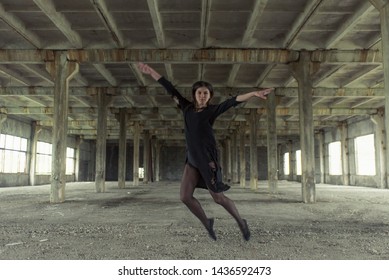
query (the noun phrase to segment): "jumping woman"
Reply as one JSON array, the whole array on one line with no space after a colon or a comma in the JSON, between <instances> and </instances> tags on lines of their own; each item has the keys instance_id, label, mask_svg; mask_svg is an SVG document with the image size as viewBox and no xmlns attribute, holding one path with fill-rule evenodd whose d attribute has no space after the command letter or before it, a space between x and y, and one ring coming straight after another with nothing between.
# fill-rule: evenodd
<instances>
[{"instance_id":1,"label":"jumping woman","mask_svg":"<svg viewBox=\"0 0 389 280\"><path fill-rule=\"evenodd\" d=\"M211 105L209 103L214 94L212 85L206 82L202 81L195 82L192 87L192 102L183 97L171 83L148 65L143 63L138 63L138 67L142 73L149 75L156 81L157 81L169 92L178 104L183 113L185 127L186 149L186 160L180 188L180 199L189 209L202 223L207 230L209 235L212 239L216 240L216 235L213 228L214 219L207 217L200 203L193 195L196 187L207 189L216 203L222 205L237 222L245 240L250 240L250 231L246 220L242 219L233 201L223 194L231 187L222 182L222 178L221 169L218 157L217 146L212 126L217 117L228 109L248 100L252 97L258 97L264 99L274 89L265 89L251 92L232 97L217 105Z\"/></svg>"}]
</instances>

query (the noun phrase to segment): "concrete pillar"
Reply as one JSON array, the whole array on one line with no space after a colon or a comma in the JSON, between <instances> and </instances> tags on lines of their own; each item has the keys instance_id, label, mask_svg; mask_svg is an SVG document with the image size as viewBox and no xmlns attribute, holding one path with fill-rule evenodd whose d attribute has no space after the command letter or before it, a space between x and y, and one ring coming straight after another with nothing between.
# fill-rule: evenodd
<instances>
[{"instance_id":1,"label":"concrete pillar","mask_svg":"<svg viewBox=\"0 0 389 280\"><path fill-rule=\"evenodd\" d=\"M133 186L138 186L139 184L139 160L140 154L139 156L140 136L140 125L138 121L135 121L133 129L134 136L133 137Z\"/></svg>"},{"instance_id":2,"label":"concrete pillar","mask_svg":"<svg viewBox=\"0 0 389 280\"><path fill-rule=\"evenodd\" d=\"M302 167L302 199L304 203L314 203L316 200L315 177L314 143L313 111L312 98L312 88L313 90L311 75L311 71L312 65L309 52L300 52L300 59L298 63L294 63L291 68L292 72L298 83L299 88L298 92L299 106L300 132L301 153Z\"/></svg>"},{"instance_id":3,"label":"concrete pillar","mask_svg":"<svg viewBox=\"0 0 389 280\"><path fill-rule=\"evenodd\" d=\"M143 157L144 177L143 181L144 183L148 183L151 177L150 171L151 171L150 161L151 157L150 140L150 134L148 130L145 130L143 134Z\"/></svg>"},{"instance_id":4,"label":"concrete pillar","mask_svg":"<svg viewBox=\"0 0 389 280\"><path fill-rule=\"evenodd\" d=\"M154 163L155 169L155 181L158 182L160 181L160 156L162 144L161 144L160 140L156 139L155 142L155 159Z\"/></svg>"},{"instance_id":5,"label":"concrete pillar","mask_svg":"<svg viewBox=\"0 0 389 280\"><path fill-rule=\"evenodd\" d=\"M343 185L350 185L350 170L349 166L348 139L348 127L346 122L342 122L340 127L341 131L341 148L342 168L342 177Z\"/></svg>"},{"instance_id":6,"label":"concrete pillar","mask_svg":"<svg viewBox=\"0 0 389 280\"><path fill-rule=\"evenodd\" d=\"M108 106L111 100L103 90L99 90L97 93L97 102L98 110L97 127L96 150L96 166L95 181L96 193L105 192L105 180L106 160L106 156L107 124Z\"/></svg>"},{"instance_id":7,"label":"concrete pillar","mask_svg":"<svg viewBox=\"0 0 389 280\"><path fill-rule=\"evenodd\" d=\"M258 188L258 171L257 150L257 128L258 116L256 112L256 109L251 109L250 112L249 120L250 126L250 186L252 190L257 190Z\"/></svg>"},{"instance_id":8,"label":"concrete pillar","mask_svg":"<svg viewBox=\"0 0 389 280\"><path fill-rule=\"evenodd\" d=\"M370 0L371 3L378 9L380 13L381 33L382 51L383 57L384 79L385 105L385 131L389 133L389 70L389 0ZM385 180L386 188L388 187L389 179L389 149L386 147L385 159L386 165L385 176ZM385 142L385 146L389 148L389 137L386 137Z\"/></svg>"},{"instance_id":9,"label":"concrete pillar","mask_svg":"<svg viewBox=\"0 0 389 280\"><path fill-rule=\"evenodd\" d=\"M376 164L378 173L376 174L379 176L377 184L379 188L387 188L386 176L386 172L385 149L385 144L386 142L384 116L384 110L379 110L378 114L371 117L372 122L375 124L375 136L376 158Z\"/></svg>"},{"instance_id":10,"label":"concrete pillar","mask_svg":"<svg viewBox=\"0 0 389 280\"><path fill-rule=\"evenodd\" d=\"M79 177L80 171L80 161L81 145L83 141L83 139L79 136L77 136L76 139L75 156L75 181L78 182L80 181L80 175Z\"/></svg>"},{"instance_id":11,"label":"concrete pillar","mask_svg":"<svg viewBox=\"0 0 389 280\"><path fill-rule=\"evenodd\" d=\"M320 131L320 132L316 134L316 136L318 143L319 165L320 179L320 183L325 183L325 175L324 177L325 172L325 168L324 163L325 163L324 150L324 131Z\"/></svg>"},{"instance_id":12,"label":"concrete pillar","mask_svg":"<svg viewBox=\"0 0 389 280\"><path fill-rule=\"evenodd\" d=\"M295 152L293 148L293 141L291 140L289 140L287 145L289 154L289 170L288 181L293 181L296 173L296 156Z\"/></svg>"},{"instance_id":13,"label":"concrete pillar","mask_svg":"<svg viewBox=\"0 0 389 280\"><path fill-rule=\"evenodd\" d=\"M120 108L119 111L119 124L120 128L119 137L119 146L118 167L118 187L121 188L125 188L126 176L126 158L127 136L127 113L126 108Z\"/></svg>"},{"instance_id":14,"label":"concrete pillar","mask_svg":"<svg viewBox=\"0 0 389 280\"><path fill-rule=\"evenodd\" d=\"M246 127L245 123L242 123L240 126L240 134L239 132L240 137L239 144L239 148L240 174L240 186L244 188L245 188L246 184L246 168L245 149L245 142L246 140L245 135L246 131Z\"/></svg>"},{"instance_id":15,"label":"concrete pillar","mask_svg":"<svg viewBox=\"0 0 389 280\"><path fill-rule=\"evenodd\" d=\"M32 124L31 136L30 147L30 151L29 170L29 184L32 186L36 185L35 184L36 167L37 147L38 136L42 128L34 121Z\"/></svg>"},{"instance_id":16,"label":"concrete pillar","mask_svg":"<svg viewBox=\"0 0 389 280\"><path fill-rule=\"evenodd\" d=\"M79 66L77 63L68 61L66 52L59 51L55 53L55 61L47 64L47 71L53 76L54 82L54 102L53 106L54 110L53 117L53 127L52 150L52 161L51 184L50 203L59 203L65 201L66 169L67 130L68 128L68 96L69 98L68 86L70 79L79 71Z\"/></svg>"},{"instance_id":17,"label":"concrete pillar","mask_svg":"<svg viewBox=\"0 0 389 280\"><path fill-rule=\"evenodd\" d=\"M277 150L277 144L276 121L276 98L275 94L269 94L267 98L266 109L267 107L267 148L268 170L268 182L269 192L273 193L277 192L278 176L278 166L277 159L278 155Z\"/></svg>"},{"instance_id":18,"label":"concrete pillar","mask_svg":"<svg viewBox=\"0 0 389 280\"><path fill-rule=\"evenodd\" d=\"M1 135L2 127L3 124L7 118L7 115L3 113L0 113L0 133Z\"/></svg>"},{"instance_id":19,"label":"concrete pillar","mask_svg":"<svg viewBox=\"0 0 389 280\"><path fill-rule=\"evenodd\" d=\"M237 184L235 183L239 183L238 170L238 163L239 165L238 157L237 136L237 132L234 130L231 136L231 148L232 166L232 183Z\"/></svg>"}]
</instances>

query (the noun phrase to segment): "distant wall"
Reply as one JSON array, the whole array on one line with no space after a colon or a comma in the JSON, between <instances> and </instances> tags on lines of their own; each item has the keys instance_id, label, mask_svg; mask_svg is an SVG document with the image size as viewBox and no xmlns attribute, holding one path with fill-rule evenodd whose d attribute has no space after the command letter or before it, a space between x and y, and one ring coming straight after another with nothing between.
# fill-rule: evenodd
<instances>
[{"instance_id":1,"label":"distant wall","mask_svg":"<svg viewBox=\"0 0 389 280\"><path fill-rule=\"evenodd\" d=\"M0 173L0 187L21 186L29 185L29 162L31 154L30 148L30 144L32 129L32 124L28 121L16 119L9 117L3 122L0 132L2 133L25 138L28 138L27 165L25 173L12 174L6 173ZM94 166L92 158L94 153L93 146L90 141L82 141L80 148L80 156L79 179L81 181L94 180L94 171L91 170L91 166ZM52 132L48 129L42 129L38 135L38 141L52 143ZM36 174L35 181L35 185L49 184L51 175L47 174ZM76 148L76 137L67 137L67 147ZM72 182L75 181L75 174L65 176L68 182Z\"/></svg>"},{"instance_id":2,"label":"distant wall","mask_svg":"<svg viewBox=\"0 0 389 280\"><path fill-rule=\"evenodd\" d=\"M360 118L361 117L348 120L346 124L346 133L347 155L349 171L349 184L357 186L378 187L380 186L380 170L379 161L380 153L379 149L375 148L376 166L376 175L370 176L362 176L356 174L355 155L355 150L354 141L356 137L372 134L376 136L377 130L376 125L371 121L370 117ZM329 158L328 145L333 142L337 141L341 141L341 131L340 127L334 127L323 130L322 132L323 142L323 170L320 170L320 157L318 137L315 137L315 166L316 174L315 178L317 183L325 183L337 185L343 185L343 175L329 175ZM301 176L296 175L290 176L284 175L283 168L284 164L283 159L283 155L290 150L285 143L281 147L280 158L281 162L280 167L280 179L301 181ZM300 142L295 140L292 145L293 154L300 149ZM323 182L320 180L323 176Z\"/></svg>"}]
</instances>

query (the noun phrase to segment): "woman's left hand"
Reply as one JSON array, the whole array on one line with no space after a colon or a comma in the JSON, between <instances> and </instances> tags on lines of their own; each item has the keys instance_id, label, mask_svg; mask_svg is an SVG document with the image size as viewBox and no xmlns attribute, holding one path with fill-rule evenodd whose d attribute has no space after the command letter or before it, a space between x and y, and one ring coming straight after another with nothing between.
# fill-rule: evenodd
<instances>
[{"instance_id":1,"label":"woman's left hand","mask_svg":"<svg viewBox=\"0 0 389 280\"><path fill-rule=\"evenodd\" d=\"M258 97L262 99L267 99L267 95L271 93L274 89L275 88L268 88L264 89L257 91L254 92L254 96Z\"/></svg>"}]
</instances>

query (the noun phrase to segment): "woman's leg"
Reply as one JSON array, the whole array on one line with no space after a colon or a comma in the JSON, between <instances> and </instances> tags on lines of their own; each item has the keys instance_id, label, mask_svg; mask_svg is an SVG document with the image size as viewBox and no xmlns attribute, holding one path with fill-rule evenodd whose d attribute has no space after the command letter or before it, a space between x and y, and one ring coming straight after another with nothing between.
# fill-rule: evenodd
<instances>
[{"instance_id":1,"label":"woman's leg","mask_svg":"<svg viewBox=\"0 0 389 280\"><path fill-rule=\"evenodd\" d=\"M213 225L214 219L208 219L200 203L193 195L195 187L199 180L200 176L198 170L194 168L187 164L186 163L184 170L180 190L180 198L181 200L197 218L201 221L204 226L208 231L210 237L216 240L216 236L213 230Z\"/></svg>"},{"instance_id":2,"label":"woman's leg","mask_svg":"<svg viewBox=\"0 0 389 280\"><path fill-rule=\"evenodd\" d=\"M232 200L225 196L223 192L219 193L216 193L210 190L209 191L210 193L215 202L220 205L224 207L234 218L238 224L243 235L244 239L248 241L250 238L250 233L246 220L241 218L241 217L236 207L234 202Z\"/></svg>"}]
</instances>

